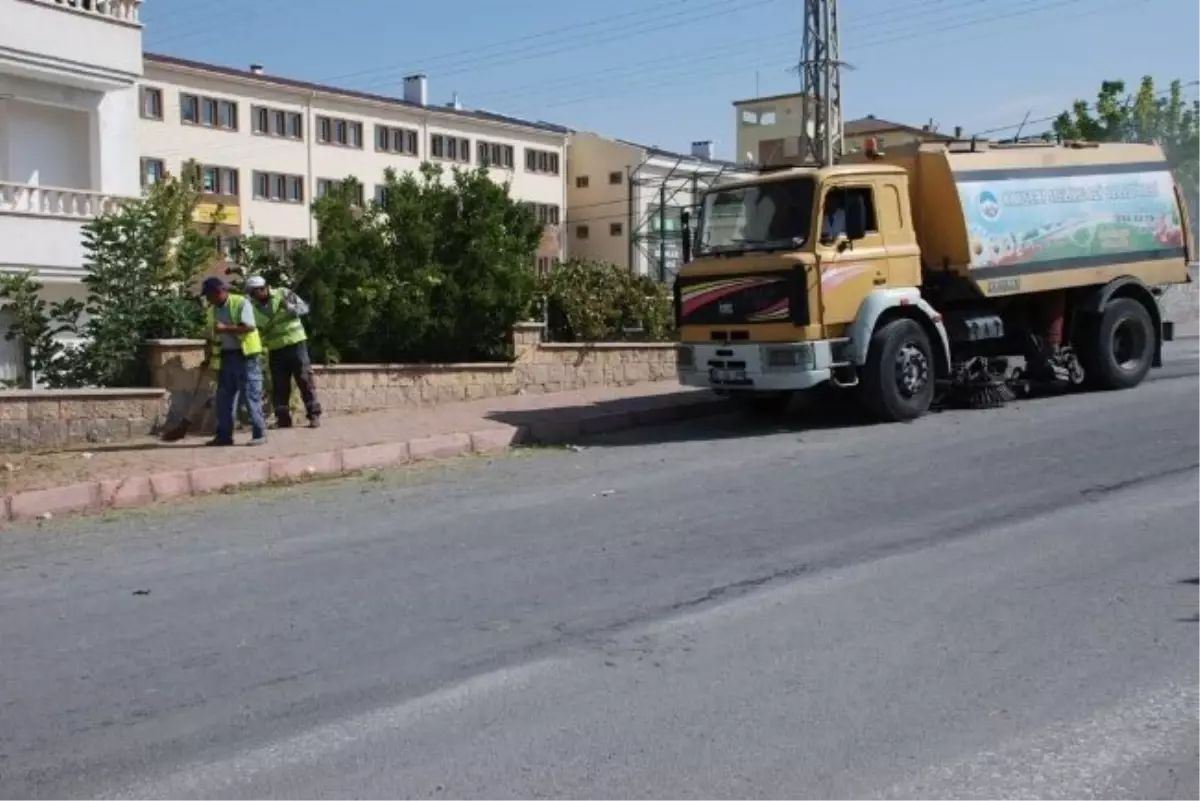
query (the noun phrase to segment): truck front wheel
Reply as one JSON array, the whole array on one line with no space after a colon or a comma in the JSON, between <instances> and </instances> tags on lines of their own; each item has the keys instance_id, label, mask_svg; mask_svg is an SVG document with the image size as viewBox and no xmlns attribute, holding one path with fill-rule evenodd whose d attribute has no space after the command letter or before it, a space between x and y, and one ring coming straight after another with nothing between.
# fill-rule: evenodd
<instances>
[{"instance_id":1,"label":"truck front wheel","mask_svg":"<svg viewBox=\"0 0 1200 801\"><path fill-rule=\"evenodd\" d=\"M903 318L889 322L877 330L872 336L867 363L862 373L860 387L863 402L872 415L886 422L902 422L918 418L929 409L933 399L935 384L934 364L931 344L923 328L914 320Z\"/></svg>"},{"instance_id":2,"label":"truck front wheel","mask_svg":"<svg viewBox=\"0 0 1200 801\"><path fill-rule=\"evenodd\" d=\"M1099 389L1112 390L1132 388L1143 381L1152 365L1156 344L1153 322L1147 309L1137 300L1130 298L1118 298L1107 303L1098 321L1090 330L1083 350L1085 377L1089 384Z\"/></svg>"}]
</instances>

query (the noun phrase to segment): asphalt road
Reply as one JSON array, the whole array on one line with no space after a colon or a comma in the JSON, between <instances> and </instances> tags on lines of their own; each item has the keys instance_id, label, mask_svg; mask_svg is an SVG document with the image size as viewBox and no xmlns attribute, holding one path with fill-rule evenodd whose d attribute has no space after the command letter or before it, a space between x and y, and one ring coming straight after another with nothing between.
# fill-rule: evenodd
<instances>
[{"instance_id":1,"label":"asphalt road","mask_svg":"<svg viewBox=\"0 0 1200 801\"><path fill-rule=\"evenodd\" d=\"M757 426L721 419L600 440L579 451L554 451L205 503L4 532L0 562L0 797L1042 797L1197 798L1198 387L1195 340L1174 347L1169 368L1135 391L1023 402L996 411L939 413L907 426Z\"/></svg>"}]
</instances>

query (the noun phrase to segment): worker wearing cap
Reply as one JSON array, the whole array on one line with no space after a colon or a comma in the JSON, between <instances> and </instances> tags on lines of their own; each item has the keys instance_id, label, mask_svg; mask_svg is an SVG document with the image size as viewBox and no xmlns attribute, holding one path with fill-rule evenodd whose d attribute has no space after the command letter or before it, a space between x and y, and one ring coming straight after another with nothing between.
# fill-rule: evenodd
<instances>
[{"instance_id":1,"label":"worker wearing cap","mask_svg":"<svg viewBox=\"0 0 1200 801\"><path fill-rule=\"evenodd\" d=\"M253 306L244 296L231 292L219 277L208 277L202 284L202 296L207 300L207 323L211 344L209 365L217 374L216 406L217 418L217 435L207 444L217 446L232 445L235 412L239 399L246 405L251 420L252 432L251 445L260 445L266 442L265 430L266 426L262 408L263 380L261 361L263 346L258 329Z\"/></svg>"},{"instance_id":2,"label":"worker wearing cap","mask_svg":"<svg viewBox=\"0 0 1200 801\"><path fill-rule=\"evenodd\" d=\"M317 398L306 332L300 317L307 313L308 307L294 292L280 288L270 288L263 276L252 276L246 280L245 285L252 301L258 327L268 354L272 380L274 414L279 428L290 428L292 424L290 401L292 380L297 384L310 427L319 428L322 409Z\"/></svg>"}]
</instances>

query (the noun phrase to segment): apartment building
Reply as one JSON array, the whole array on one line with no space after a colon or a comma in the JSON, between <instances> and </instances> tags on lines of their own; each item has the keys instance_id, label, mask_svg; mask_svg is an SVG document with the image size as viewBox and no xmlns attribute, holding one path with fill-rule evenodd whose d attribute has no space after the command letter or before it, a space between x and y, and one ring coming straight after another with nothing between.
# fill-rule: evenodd
<instances>
[{"instance_id":1,"label":"apartment building","mask_svg":"<svg viewBox=\"0 0 1200 801\"><path fill-rule=\"evenodd\" d=\"M709 187L754 173L752 168L714 158L712 141L694 142L690 153L685 154L579 131L570 133L567 161L567 248L572 258L594 259L627 266L636 273L671 282L682 261L681 212L686 208L694 213L701 194Z\"/></svg>"},{"instance_id":2,"label":"apartment building","mask_svg":"<svg viewBox=\"0 0 1200 801\"><path fill-rule=\"evenodd\" d=\"M734 101L737 160L765 165L800 164L804 162L804 150L805 134L803 126L804 105L807 101L803 93L789 93Z\"/></svg>"},{"instance_id":3,"label":"apartment building","mask_svg":"<svg viewBox=\"0 0 1200 801\"><path fill-rule=\"evenodd\" d=\"M139 16L141 0L0 0L0 271L10 273L33 272L46 287L46 300L53 301L82 296L82 225L123 197L138 195L138 147L136 139L137 83L142 73L142 31ZM0 380L17 380L21 363L18 344L4 340L10 321L0 311Z\"/></svg>"},{"instance_id":4,"label":"apartment building","mask_svg":"<svg viewBox=\"0 0 1200 801\"><path fill-rule=\"evenodd\" d=\"M566 128L521 120L489 112L464 109L455 101L445 105L429 104L429 79L421 74L404 78L400 97L364 93L275 76L259 64L240 69L148 53L144 57L144 77L138 88L137 126L141 185L146 185L194 158L202 167L204 194L197 221L207 225L218 206L223 210L215 234L229 238L252 232L270 239L279 253L317 236L309 204L350 175L362 182L364 201L381 191L386 169L414 170L426 160L452 167L487 166L496 182L510 182L512 197L529 205L546 227L537 260L543 267L566 254L560 232L566 201Z\"/></svg>"},{"instance_id":5,"label":"apartment building","mask_svg":"<svg viewBox=\"0 0 1200 801\"><path fill-rule=\"evenodd\" d=\"M867 140L874 139L880 148L895 147L917 142L949 142L961 135L961 128L956 129L954 136L940 133L932 121L921 126L913 126L881 119L872 114L862 118L846 121L844 128L844 152L851 153L860 151Z\"/></svg>"}]
</instances>

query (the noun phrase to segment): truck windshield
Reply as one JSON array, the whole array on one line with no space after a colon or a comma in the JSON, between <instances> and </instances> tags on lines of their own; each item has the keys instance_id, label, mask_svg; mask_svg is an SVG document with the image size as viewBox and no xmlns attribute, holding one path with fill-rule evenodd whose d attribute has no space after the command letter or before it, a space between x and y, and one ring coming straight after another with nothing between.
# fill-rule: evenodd
<instances>
[{"instance_id":1,"label":"truck windshield","mask_svg":"<svg viewBox=\"0 0 1200 801\"><path fill-rule=\"evenodd\" d=\"M802 245L809 238L813 205L814 183L811 178L803 177L748 186L712 190L704 196L701 225L696 249L698 255L765 250L793 249Z\"/></svg>"}]
</instances>

